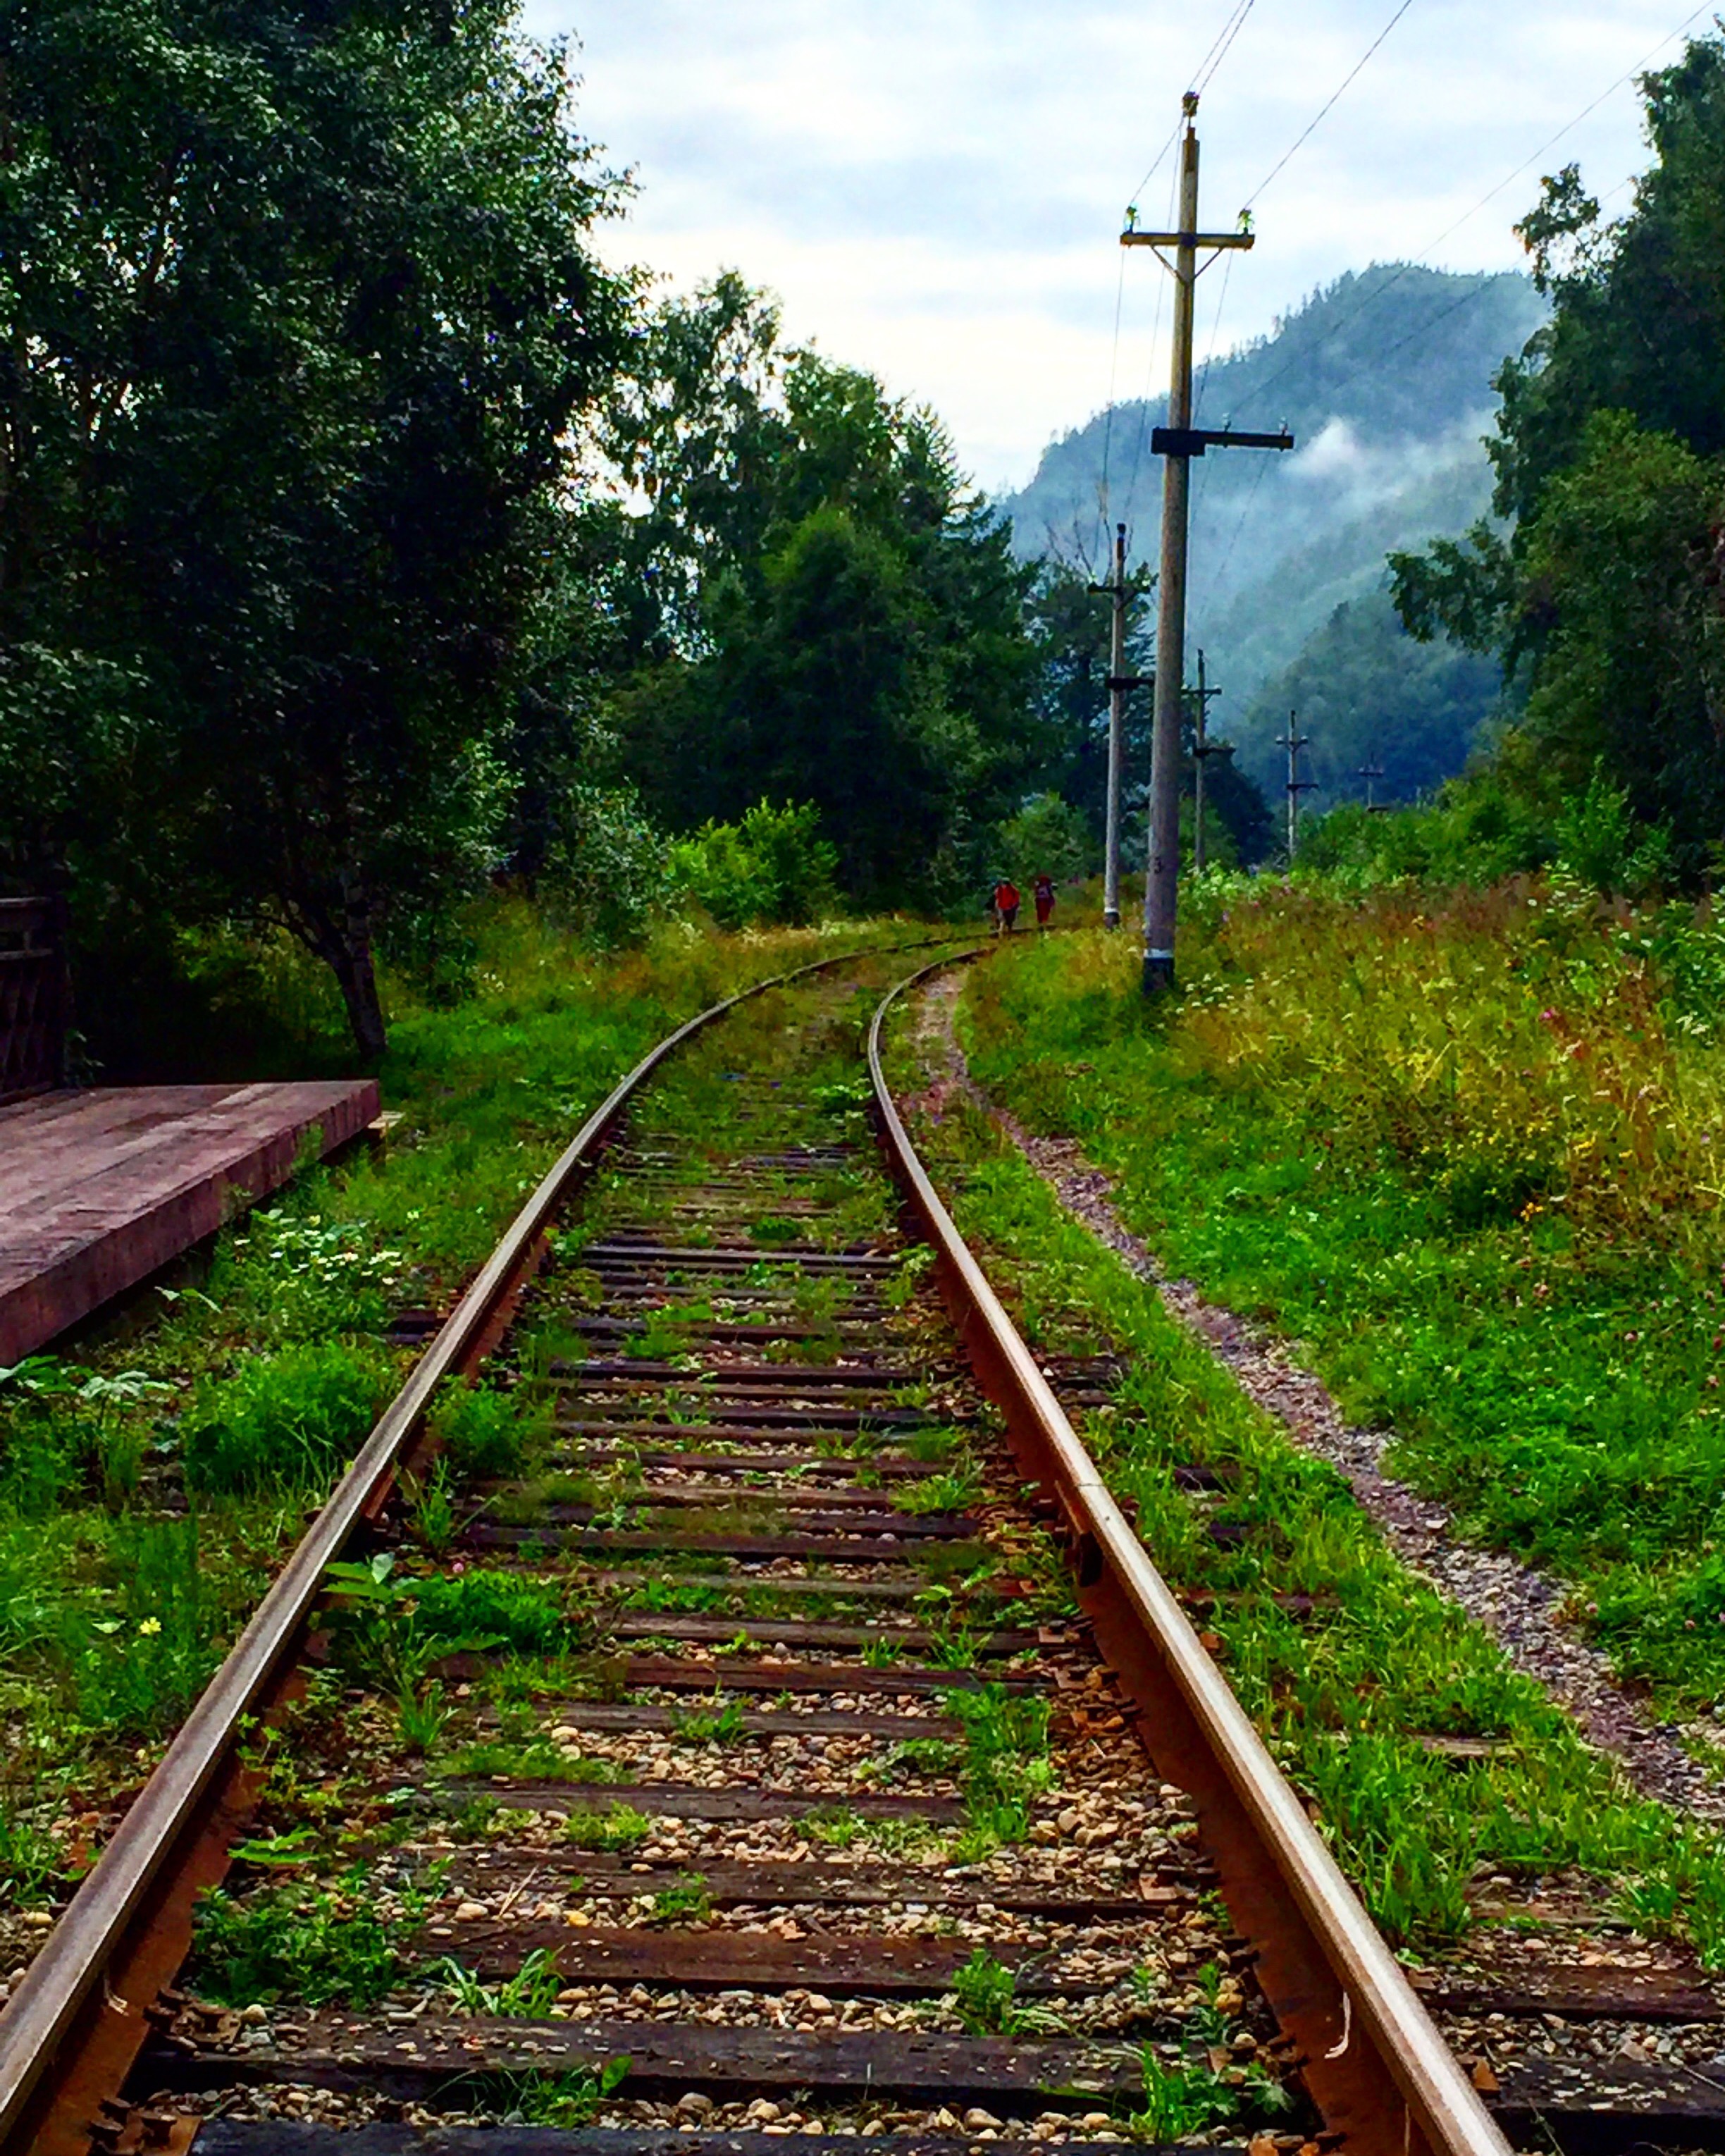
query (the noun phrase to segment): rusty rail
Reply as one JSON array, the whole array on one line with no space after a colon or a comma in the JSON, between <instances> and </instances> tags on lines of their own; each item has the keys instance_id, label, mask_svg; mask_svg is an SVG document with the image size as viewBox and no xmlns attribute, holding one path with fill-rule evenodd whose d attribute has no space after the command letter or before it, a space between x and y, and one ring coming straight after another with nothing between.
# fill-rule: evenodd
<instances>
[{"instance_id":1,"label":"rusty rail","mask_svg":"<svg viewBox=\"0 0 1725 2156\"><path fill-rule=\"evenodd\" d=\"M199 1700L0 2015L0 2151L75 2156L105 2138L103 2106L113 2104L163 1986L172 1982L187 1949L196 1894L219 1881L255 1788L242 1754L244 1732L285 1697L327 1567L382 1505L439 1384L477 1364L539 1260L544 1235L641 1085L686 1040L752 996L878 952L878 948L829 957L752 986L700 1013L657 1043L594 1110L531 1195L383 1414Z\"/></svg>"},{"instance_id":2,"label":"rusty rail","mask_svg":"<svg viewBox=\"0 0 1725 2156\"><path fill-rule=\"evenodd\" d=\"M896 998L952 961L937 961L900 983L876 1010L867 1050L881 1139L890 1167L935 1255L937 1283L983 1388L1004 1414L1019 1460L1059 1504L1076 1553L1080 1600L1095 1625L1099 1647L1142 1712L1140 1727L1157 1768L1191 1796L1233 1920L1255 1953L1256 1975L1327 2124L1357 2156L1504 2156L1508 2146L1122 1512L936 1192L903 1127L886 1079L880 1053L884 1023Z\"/></svg>"}]
</instances>

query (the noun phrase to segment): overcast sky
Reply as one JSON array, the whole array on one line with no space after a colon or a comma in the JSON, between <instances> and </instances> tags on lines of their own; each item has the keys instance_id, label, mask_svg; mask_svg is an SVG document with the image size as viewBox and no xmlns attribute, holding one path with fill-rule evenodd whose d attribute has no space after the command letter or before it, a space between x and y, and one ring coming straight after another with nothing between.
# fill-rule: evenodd
<instances>
[{"instance_id":1,"label":"overcast sky","mask_svg":"<svg viewBox=\"0 0 1725 2156\"><path fill-rule=\"evenodd\" d=\"M605 245L686 285L727 266L779 292L790 336L880 373L896 393L932 402L951 426L967 466L992 490L1027 480L1045 442L1118 397L1163 386L1168 308L1161 305L1161 349L1151 346L1161 270L1147 249L1127 254L1122 329L1115 356L1121 213L1177 120L1179 98L1232 9L1233 0L528 0L532 27L579 38L583 125L640 186L632 218ZM1617 189L1644 162L1636 96L1627 82L1475 215L1474 204L1653 49L1675 58L1680 0L1414 0L1375 56L1255 207L1256 249L1233 260L1224 299L1219 266L1199 286L1199 351L1259 334L1316 285L1374 259L1421 257L1447 268L1506 267L1522 260L1510 227L1535 197L1539 174L1574 157L1596 192ZM1255 0L1202 99L1203 223L1224 229L1394 14L1398 0ZM1146 223L1166 217L1171 158L1142 193Z\"/></svg>"}]
</instances>

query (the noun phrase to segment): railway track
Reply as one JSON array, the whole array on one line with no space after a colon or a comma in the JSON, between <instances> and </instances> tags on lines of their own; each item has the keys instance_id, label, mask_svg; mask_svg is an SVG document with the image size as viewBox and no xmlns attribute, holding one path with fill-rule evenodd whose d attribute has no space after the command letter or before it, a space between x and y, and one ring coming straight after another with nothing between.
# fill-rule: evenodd
<instances>
[{"instance_id":1,"label":"railway track","mask_svg":"<svg viewBox=\"0 0 1725 2156\"><path fill-rule=\"evenodd\" d=\"M1269 2136L1291 2150L1496 2152L1506 2145L1091 1467L1055 1394L1081 1404L1106 1373L1034 1362L941 1208L887 1096L877 1046L897 957L833 963L719 1008L662 1045L588 1122L445 1324L0 2017L0 2133L8 2151L198 2148L206 2156L547 2143L640 2156L675 2143L731 2156L753 2133L814 2156L842 2136L887 2134L899 2150Z\"/></svg>"}]
</instances>

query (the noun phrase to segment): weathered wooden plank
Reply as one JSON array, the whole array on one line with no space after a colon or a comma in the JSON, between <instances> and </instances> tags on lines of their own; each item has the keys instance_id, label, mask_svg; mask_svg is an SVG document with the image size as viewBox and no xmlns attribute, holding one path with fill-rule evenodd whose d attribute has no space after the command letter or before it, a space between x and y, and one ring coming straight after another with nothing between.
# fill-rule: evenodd
<instances>
[{"instance_id":1,"label":"weathered wooden plank","mask_svg":"<svg viewBox=\"0 0 1725 2156\"><path fill-rule=\"evenodd\" d=\"M1698 2024L1725 2021L1725 2005L1707 1984L1700 1968L1636 1968L1616 1964L1548 1964L1535 1970L1482 1974L1476 1978L1446 1978L1416 1972L1411 1979L1430 2009L1471 2015L1498 2013L1522 2019L1552 2015L1565 2019Z\"/></svg>"},{"instance_id":2,"label":"weathered wooden plank","mask_svg":"<svg viewBox=\"0 0 1725 2156\"><path fill-rule=\"evenodd\" d=\"M866 1564L911 1562L916 1554L908 1537L889 1541L886 1530L875 1535L766 1534L712 1534L672 1530L628 1532L503 1527L480 1521L464 1531L462 1540L471 1548L561 1547L573 1554L598 1555L612 1552L684 1551L746 1558L809 1558Z\"/></svg>"},{"instance_id":3,"label":"weathered wooden plank","mask_svg":"<svg viewBox=\"0 0 1725 2156\"><path fill-rule=\"evenodd\" d=\"M447 1938L423 1931L415 1937L417 1952L453 1952L464 1965L488 1978L517 1973L530 1953L549 1954L565 1984L647 1984L681 1990L808 1989L830 1996L928 1996L949 1990L953 1975L975 1953L971 1943L911 1936L854 1934L823 1931L799 1939L770 1933L711 1928L691 1930L589 1927L577 1929L561 1921L514 1917L498 1922L470 1922L451 1928ZM1024 1995L1097 1989L1090 1959L1070 1972L1059 1954L1030 1953L1014 1942L1002 1942L996 1957L1014 1972L1016 1991Z\"/></svg>"},{"instance_id":4,"label":"weathered wooden plank","mask_svg":"<svg viewBox=\"0 0 1725 2156\"><path fill-rule=\"evenodd\" d=\"M606 1628L613 1639L662 1638L727 1645L741 1637L752 1643L809 1648L863 1648L883 1643L898 1645L908 1650L925 1650L932 1645L934 1635L921 1626L891 1625L854 1625L838 1623L722 1616L666 1616L638 1614L614 1618ZM1072 1643L1056 1630L1045 1638L1036 1630L1022 1630L995 1632L974 1643L977 1651L992 1656L1006 1656Z\"/></svg>"},{"instance_id":5,"label":"weathered wooden plank","mask_svg":"<svg viewBox=\"0 0 1725 2156\"><path fill-rule=\"evenodd\" d=\"M469 1848L455 1855L449 1878L465 1892L516 1891L531 1904L535 1890L624 1901L655 1894L697 1877L714 1907L817 1906L881 1908L908 1901L935 1911L966 1912L983 1906L1074 1922L1130 1919L1194 1905L1197 1888L1153 1881L1141 1886L1088 1896L1064 1892L1034 1879L952 1879L938 1870L831 1859L804 1862L700 1861L691 1865L649 1863L570 1847L520 1850L506 1846Z\"/></svg>"},{"instance_id":6,"label":"weathered wooden plank","mask_svg":"<svg viewBox=\"0 0 1725 2156\"><path fill-rule=\"evenodd\" d=\"M0 1364L20 1358L218 1229L239 1199L254 1199L277 1188L290 1176L306 1132L319 1127L325 1152L355 1137L378 1114L378 1086L370 1080L275 1085L116 1089L41 1096L0 1111Z\"/></svg>"}]
</instances>

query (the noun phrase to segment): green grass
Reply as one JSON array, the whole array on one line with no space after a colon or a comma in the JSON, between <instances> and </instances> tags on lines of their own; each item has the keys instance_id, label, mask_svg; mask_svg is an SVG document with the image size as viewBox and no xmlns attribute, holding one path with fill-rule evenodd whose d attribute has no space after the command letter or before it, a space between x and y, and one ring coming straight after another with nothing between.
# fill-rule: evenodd
<instances>
[{"instance_id":1,"label":"green grass","mask_svg":"<svg viewBox=\"0 0 1725 2156\"><path fill-rule=\"evenodd\" d=\"M565 1830L566 1837L578 1847L600 1851L629 1850L645 1839L651 1831L652 1820L625 1804L614 1804L603 1813L574 1813L569 1817Z\"/></svg>"},{"instance_id":2,"label":"green grass","mask_svg":"<svg viewBox=\"0 0 1725 2156\"><path fill-rule=\"evenodd\" d=\"M1289 1774L1317 1802L1322 1826L1378 1921L1398 1939L1426 1943L1452 1937L1469 1922L1468 1886L1482 1869L1525 1880L1572 1865L1599 1878L1620 1909L1695 1938L1711 1964L1725 1965L1725 1866L1716 1838L1631 1795L1611 1766L1590 1753L1538 1687L1511 1672L1489 1638L1391 1558L1335 1471L1296 1450L1127 1267L1068 1218L1018 1152L976 1111L948 1107L941 1123L916 1132L961 1225L1008 1290L1027 1337L1041 1350L1123 1350L1130 1369L1112 1411L1084 1417L1086 1439L1115 1491L1136 1509L1140 1534L1175 1587L1224 1594L1206 1615L1223 1670ZM986 1039L1003 1038L1008 1012L1085 976L1069 951L1052 959L1030 949L1008 960L977 1023ZM1220 1548L1206 1534L1204 1504L1175 1486L1178 1464L1229 1470L1228 1512L1249 1525L1242 1543ZM1507 1748L1465 1766L1435 1757L1415 1740L1433 1732L1497 1737ZM1322 1591L1326 1600L1304 1618L1278 1608L1274 1594ZM1071 1052L1061 1029L1076 1022L1057 1004L1038 1048ZM1152 1056L1165 1050L1122 1020L1122 1057ZM1126 1204L1137 1226L1156 1227L1129 1178ZM1096 1072L1073 1072L1071 1099L1089 1098ZM1163 1127L1168 1108L1153 1101L1140 1118ZM1011 1096L1023 1110L1045 1075ZM1012 1070L1036 1068L1019 1042Z\"/></svg>"},{"instance_id":3,"label":"green grass","mask_svg":"<svg viewBox=\"0 0 1725 2156\"><path fill-rule=\"evenodd\" d=\"M1725 1697L1725 1049L1714 1038L1720 1012L1660 960L1675 933L1661 916L1606 921L1570 894L1469 896L1422 906L1399 894L1354 902L1310 889L1258 896L1226 890L1194 911L1182 950L1188 995L1166 1023L1145 1023L1131 993L1129 953L1086 940L1057 955L1026 947L967 983L966 1023L978 1076L1036 1127L1072 1133L1117 1178L1127 1219L1212 1297L1300 1341L1352 1420L1394 1430L1392 1468L1455 1509L1463 1532L1511 1551L1571 1582L1573 1613L1668 1712L1710 1712Z\"/></svg>"},{"instance_id":4,"label":"green grass","mask_svg":"<svg viewBox=\"0 0 1725 2156\"><path fill-rule=\"evenodd\" d=\"M408 1978L408 1969L397 1953L390 1933L371 1898L363 1868L355 1867L333 1885L292 1881L244 1897L216 1889L200 1901L189 1982L203 1996L237 2006L290 1998L313 2006L335 2002L362 2007L374 2003Z\"/></svg>"},{"instance_id":5,"label":"green grass","mask_svg":"<svg viewBox=\"0 0 1725 2156\"><path fill-rule=\"evenodd\" d=\"M446 1308L586 1114L651 1043L691 1013L755 979L849 947L915 937L911 924L850 922L840 938L811 932L691 937L675 926L621 957L588 952L523 905L496 901L475 909L471 993L436 1006L392 983L392 1041L380 1075L386 1102L403 1116L386 1145L303 1169L268 1205L241 1218L117 1320L81 1337L73 1361L48 1353L0 1374L0 1701L12 1758L0 1794L0 1861L41 1892L48 1851L69 1838L39 1769L67 1769L85 1804L133 1781L187 1708L304 1528L305 1511L345 1465L413 1358L380 1337L392 1314L408 1306ZM452 1542L451 1486L531 1468L545 1433L543 1389L530 1368L523 1383L449 1389L433 1416L451 1482L426 1481L408 1501L413 1533L434 1557ZM467 1635L536 1652L572 1643L560 1613L438 1609L429 1594L418 1607L420 1645L446 1649ZM421 1678L414 1656L382 1649L403 1611L370 1611L378 1653L370 1676L389 1699Z\"/></svg>"}]
</instances>

